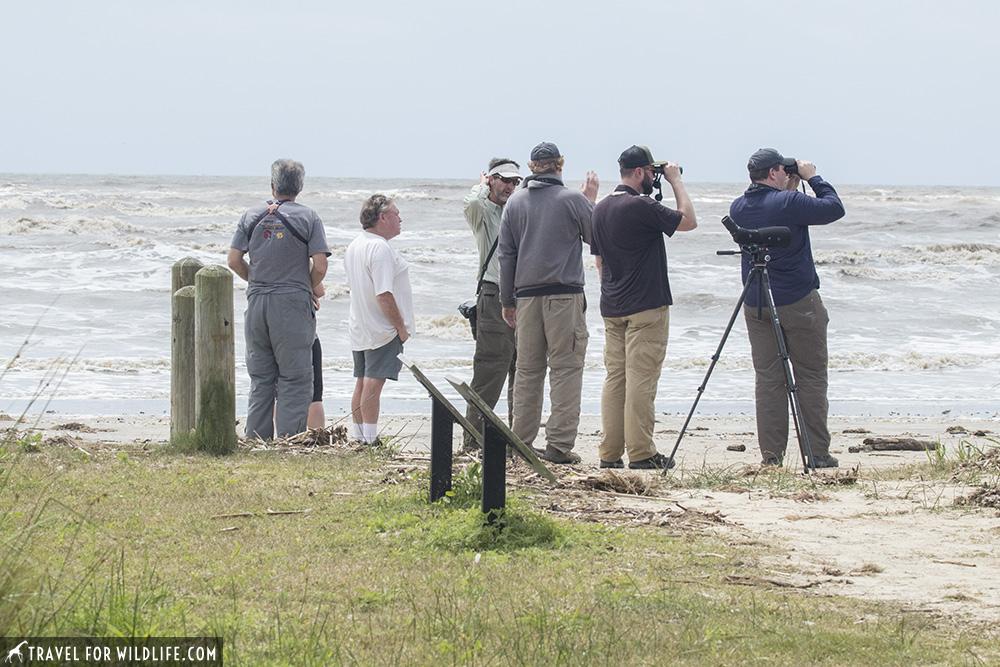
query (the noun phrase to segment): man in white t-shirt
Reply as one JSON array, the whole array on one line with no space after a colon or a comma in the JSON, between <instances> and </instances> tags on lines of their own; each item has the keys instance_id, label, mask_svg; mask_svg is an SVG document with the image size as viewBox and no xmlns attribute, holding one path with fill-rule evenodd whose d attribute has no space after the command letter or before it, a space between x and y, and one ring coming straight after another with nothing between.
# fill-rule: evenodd
<instances>
[{"instance_id":1,"label":"man in white t-shirt","mask_svg":"<svg viewBox=\"0 0 1000 667\"><path fill-rule=\"evenodd\" d=\"M348 247L344 261L350 293L350 308L349 327L354 363L354 376L357 380L352 400L352 411L355 438L366 443L374 443L377 439L381 392L386 379L397 380L401 364L397 356L414 329L412 291L408 275L408 264L387 242L401 233L401 219L398 209L392 200L381 194L374 194L366 201L361 210L360 219L363 231Z\"/></svg>"}]
</instances>

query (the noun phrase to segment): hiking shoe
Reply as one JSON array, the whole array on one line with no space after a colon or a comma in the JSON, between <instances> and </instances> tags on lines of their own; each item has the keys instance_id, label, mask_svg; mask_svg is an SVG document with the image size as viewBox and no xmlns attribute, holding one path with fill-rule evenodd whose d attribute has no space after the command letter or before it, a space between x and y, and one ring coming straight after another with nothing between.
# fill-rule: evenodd
<instances>
[{"instance_id":1,"label":"hiking shoe","mask_svg":"<svg viewBox=\"0 0 1000 667\"><path fill-rule=\"evenodd\" d=\"M838 459L828 454L829 455L814 455L811 459L812 468L835 468L839 467L839 463Z\"/></svg>"},{"instance_id":2,"label":"hiking shoe","mask_svg":"<svg viewBox=\"0 0 1000 667\"><path fill-rule=\"evenodd\" d=\"M775 456L769 456L764 457L761 462L761 466L780 467L782 464L782 458Z\"/></svg>"},{"instance_id":3,"label":"hiking shoe","mask_svg":"<svg viewBox=\"0 0 1000 667\"><path fill-rule=\"evenodd\" d=\"M650 458L638 461L629 461L629 469L661 469L666 470L674 467L675 463L672 458L667 457L660 453L656 453Z\"/></svg>"},{"instance_id":4,"label":"hiking shoe","mask_svg":"<svg viewBox=\"0 0 1000 667\"><path fill-rule=\"evenodd\" d=\"M607 468L618 469L624 468L624 463L622 458L617 459L619 460L613 461L608 461L600 460L599 467L603 469Z\"/></svg>"},{"instance_id":5,"label":"hiking shoe","mask_svg":"<svg viewBox=\"0 0 1000 667\"><path fill-rule=\"evenodd\" d=\"M537 450L539 458L552 463L561 464L573 464L580 463L581 459L579 455L571 451L565 452L558 450L551 446L546 446L546 450Z\"/></svg>"}]
</instances>

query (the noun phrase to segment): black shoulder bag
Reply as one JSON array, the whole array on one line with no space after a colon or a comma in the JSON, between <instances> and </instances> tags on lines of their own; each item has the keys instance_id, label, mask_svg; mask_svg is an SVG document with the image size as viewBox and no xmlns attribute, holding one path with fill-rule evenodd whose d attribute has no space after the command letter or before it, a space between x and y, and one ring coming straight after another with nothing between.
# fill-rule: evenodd
<instances>
[{"instance_id":1,"label":"black shoulder bag","mask_svg":"<svg viewBox=\"0 0 1000 667\"><path fill-rule=\"evenodd\" d=\"M475 341L477 333L477 299L465 301L458 306L458 310L463 316L469 320L473 338ZM499 237L497 237L494 242L480 271L476 292L477 298L481 291L485 276L485 271L498 245Z\"/></svg>"}]
</instances>

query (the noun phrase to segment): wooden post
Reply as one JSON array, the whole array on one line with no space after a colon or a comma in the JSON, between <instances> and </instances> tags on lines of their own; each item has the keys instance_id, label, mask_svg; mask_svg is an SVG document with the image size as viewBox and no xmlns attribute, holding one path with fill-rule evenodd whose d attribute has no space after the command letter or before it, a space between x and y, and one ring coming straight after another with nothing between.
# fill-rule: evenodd
<instances>
[{"instance_id":1,"label":"wooden post","mask_svg":"<svg viewBox=\"0 0 1000 667\"><path fill-rule=\"evenodd\" d=\"M188 435L195 427L196 408L195 355L195 286L189 285L176 290L172 297L172 324L171 371L171 412L170 435L172 441L181 436Z\"/></svg>"},{"instance_id":2,"label":"wooden post","mask_svg":"<svg viewBox=\"0 0 1000 667\"><path fill-rule=\"evenodd\" d=\"M196 422L195 443L199 450L214 454L234 453L237 444L235 406L235 357L233 287L232 273L227 267L212 265L198 271L195 278L195 358L196 380Z\"/></svg>"},{"instance_id":3,"label":"wooden post","mask_svg":"<svg viewBox=\"0 0 1000 667\"><path fill-rule=\"evenodd\" d=\"M452 487L452 442L454 421L446 406L432 396L430 483L430 502L436 502L443 498Z\"/></svg>"},{"instance_id":4,"label":"wooden post","mask_svg":"<svg viewBox=\"0 0 1000 667\"><path fill-rule=\"evenodd\" d=\"M172 442L179 436L189 434L195 427L195 374L194 307L195 295L194 291L195 275L205 265L199 260L189 257L176 261L172 267L171 282L172 335L171 358L171 420L170 435ZM180 290L185 291L178 297Z\"/></svg>"},{"instance_id":5,"label":"wooden post","mask_svg":"<svg viewBox=\"0 0 1000 667\"><path fill-rule=\"evenodd\" d=\"M496 428L490 421L484 419L484 437L482 459L482 483L481 510L487 517L488 523L492 524L499 518L505 507L506 498L505 494L506 452L506 446L507 440L501 430Z\"/></svg>"},{"instance_id":6,"label":"wooden post","mask_svg":"<svg viewBox=\"0 0 1000 667\"><path fill-rule=\"evenodd\" d=\"M195 275L204 265L199 259L189 257L176 261L172 268L172 285L171 294L183 287L195 285Z\"/></svg>"}]
</instances>

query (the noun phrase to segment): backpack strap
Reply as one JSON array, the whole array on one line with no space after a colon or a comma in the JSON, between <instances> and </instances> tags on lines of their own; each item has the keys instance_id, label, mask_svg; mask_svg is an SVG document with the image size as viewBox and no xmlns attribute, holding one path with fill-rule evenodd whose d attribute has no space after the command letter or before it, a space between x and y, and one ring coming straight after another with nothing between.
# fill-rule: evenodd
<instances>
[{"instance_id":1,"label":"backpack strap","mask_svg":"<svg viewBox=\"0 0 1000 667\"><path fill-rule=\"evenodd\" d=\"M485 272L490 261L498 246L499 236L497 236L490 251L487 256L485 261L480 270L476 293L478 295L481 291L485 276Z\"/></svg>"},{"instance_id":2,"label":"backpack strap","mask_svg":"<svg viewBox=\"0 0 1000 667\"><path fill-rule=\"evenodd\" d=\"M281 205L289 200L280 200L275 202L268 201L268 209L251 222L247 231L248 243L252 235L254 230L259 223L267 216L272 215L282 222L282 224L295 238L308 247L308 242L290 223L287 218L278 210Z\"/></svg>"}]
</instances>

